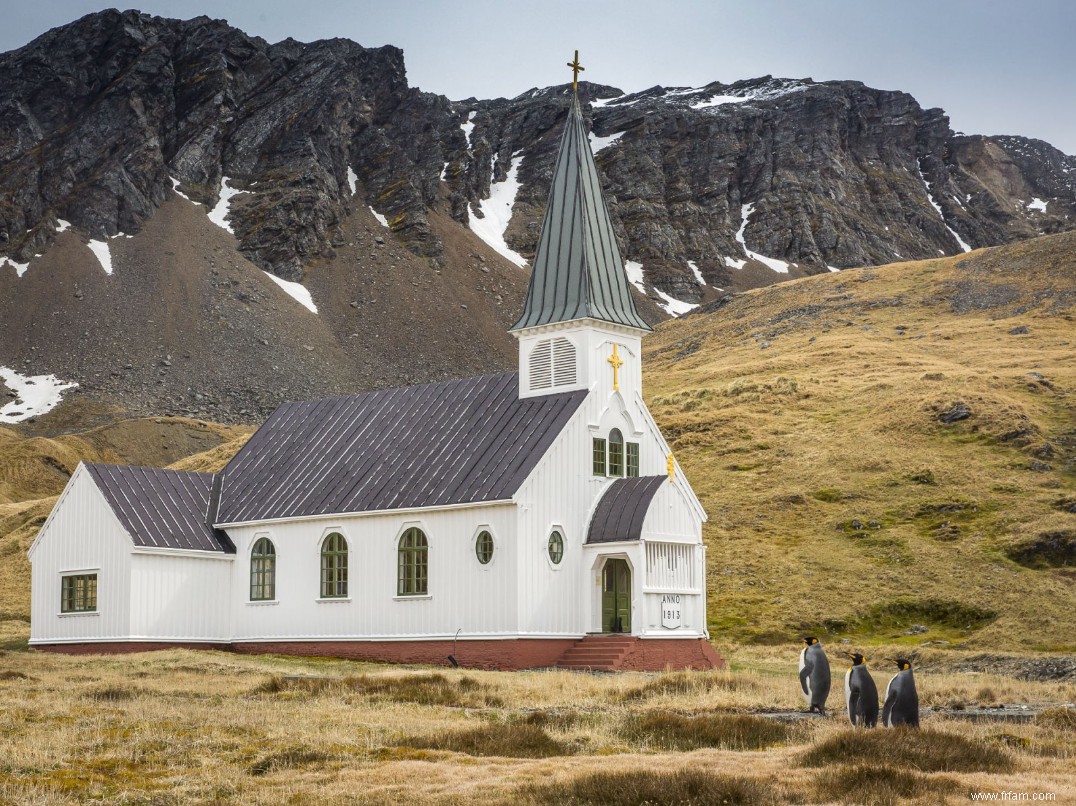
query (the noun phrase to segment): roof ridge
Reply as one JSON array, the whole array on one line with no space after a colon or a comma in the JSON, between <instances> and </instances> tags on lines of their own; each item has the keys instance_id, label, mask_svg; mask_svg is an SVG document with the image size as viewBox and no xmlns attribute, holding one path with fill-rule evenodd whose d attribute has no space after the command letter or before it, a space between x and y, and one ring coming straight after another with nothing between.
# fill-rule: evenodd
<instances>
[{"instance_id":1,"label":"roof ridge","mask_svg":"<svg viewBox=\"0 0 1076 806\"><path fill-rule=\"evenodd\" d=\"M148 471L195 475L200 476L215 476L219 474L207 471L194 471L148 465L136 465L105 462L97 462L82 460L80 462L90 468L115 468L123 470L144 470Z\"/></svg>"}]
</instances>

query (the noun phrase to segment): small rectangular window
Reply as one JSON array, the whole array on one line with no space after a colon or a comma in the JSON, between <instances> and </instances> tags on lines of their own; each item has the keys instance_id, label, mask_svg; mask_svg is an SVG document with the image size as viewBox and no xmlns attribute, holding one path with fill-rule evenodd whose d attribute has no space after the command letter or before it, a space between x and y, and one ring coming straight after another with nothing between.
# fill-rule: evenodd
<instances>
[{"instance_id":1,"label":"small rectangular window","mask_svg":"<svg viewBox=\"0 0 1076 806\"><path fill-rule=\"evenodd\" d=\"M602 438L593 438L593 474L597 476L606 476L606 440Z\"/></svg>"},{"instance_id":2,"label":"small rectangular window","mask_svg":"<svg viewBox=\"0 0 1076 806\"><path fill-rule=\"evenodd\" d=\"M62 576L61 605L61 612L95 612L97 608L97 573Z\"/></svg>"},{"instance_id":3,"label":"small rectangular window","mask_svg":"<svg viewBox=\"0 0 1076 806\"><path fill-rule=\"evenodd\" d=\"M626 445L626 465L627 471L626 475L629 477L639 477L639 443L628 442Z\"/></svg>"}]
</instances>

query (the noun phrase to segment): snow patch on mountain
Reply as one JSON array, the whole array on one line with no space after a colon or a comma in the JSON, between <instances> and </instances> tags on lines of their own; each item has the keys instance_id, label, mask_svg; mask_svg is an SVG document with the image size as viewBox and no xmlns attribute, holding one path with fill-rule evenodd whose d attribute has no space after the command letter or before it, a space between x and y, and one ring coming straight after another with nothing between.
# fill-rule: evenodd
<instances>
[{"instance_id":1,"label":"snow patch on mountain","mask_svg":"<svg viewBox=\"0 0 1076 806\"><path fill-rule=\"evenodd\" d=\"M705 286L706 284L705 280L695 261L688 260L687 264L691 270L697 282L701 286Z\"/></svg>"},{"instance_id":2,"label":"snow patch on mountain","mask_svg":"<svg viewBox=\"0 0 1076 806\"><path fill-rule=\"evenodd\" d=\"M689 303L676 299L656 288L653 291L664 301L657 304L671 316L680 316L689 312L700 306L697 304Z\"/></svg>"},{"instance_id":3,"label":"snow patch on mountain","mask_svg":"<svg viewBox=\"0 0 1076 806\"><path fill-rule=\"evenodd\" d=\"M640 293L646 293L645 288L644 281L643 264L629 260L625 262L625 271L629 281Z\"/></svg>"},{"instance_id":4,"label":"snow patch on mountain","mask_svg":"<svg viewBox=\"0 0 1076 806\"><path fill-rule=\"evenodd\" d=\"M386 228L390 228L387 218L383 215L379 213L371 206L369 206L369 210L375 218L382 226Z\"/></svg>"},{"instance_id":5,"label":"snow patch on mountain","mask_svg":"<svg viewBox=\"0 0 1076 806\"><path fill-rule=\"evenodd\" d=\"M57 225L54 230L58 233L64 232L71 228L71 223L63 219L57 218Z\"/></svg>"},{"instance_id":6,"label":"snow patch on mountain","mask_svg":"<svg viewBox=\"0 0 1076 806\"><path fill-rule=\"evenodd\" d=\"M173 187L173 191L178 195L190 202L195 203L191 198L178 189L181 183L180 180L170 176L169 178L171 182Z\"/></svg>"},{"instance_id":7,"label":"snow patch on mountain","mask_svg":"<svg viewBox=\"0 0 1076 806\"><path fill-rule=\"evenodd\" d=\"M106 274L111 275L113 272L112 258L109 246L106 241L91 239L87 245L93 253L100 263Z\"/></svg>"},{"instance_id":8,"label":"snow patch on mountain","mask_svg":"<svg viewBox=\"0 0 1076 806\"><path fill-rule=\"evenodd\" d=\"M1043 213L1047 213L1047 204L1049 203L1035 196L1032 201L1025 206L1029 210L1037 210Z\"/></svg>"},{"instance_id":9,"label":"snow patch on mountain","mask_svg":"<svg viewBox=\"0 0 1076 806\"><path fill-rule=\"evenodd\" d=\"M314 314L318 313L317 308L308 289L307 289L300 283L285 280L265 271L266 276L279 286L282 290Z\"/></svg>"},{"instance_id":10,"label":"snow patch on mountain","mask_svg":"<svg viewBox=\"0 0 1076 806\"><path fill-rule=\"evenodd\" d=\"M0 365L0 378L8 388L16 394L16 399L0 408L0 423L16 423L45 414L61 402L63 391L79 384L71 382L63 382L54 375L24 376L12 369Z\"/></svg>"},{"instance_id":11,"label":"snow patch on mountain","mask_svg":"<svg viewBox=\"0 0 1076 806\"><path fill-rule=\"evenodd\" d=\"M615 145L626 132L623 131L603 137L596 136L592 130L588 135L591 147L592 153L595 154L610 146Z\"/></svg>"},{"instance_id":12,"label":"snow patch on mountain","mask_svg":"<svg viewBox=\"0 0 1076 806\"><path fill-rule=\"evenodd\" d=\"M10 264L15 269L17 277L21 277L25 274L29 267L29 261L21 264L8 257L0 257L0 269L6 264Z\"/></svg>"},{"instance_id":13,"label":"snow patch on mountain","mask_svg":"<svg viewBox=\"0 0 1076 806\"><path fill-rule=\"evenodd\" d=\"M734 259L725 255L724 260L727 267L739 270L742 270L746 264L746 259Z\"/></svg>"},{"instance_id":14,"label":"snow patch on mountain","mask_svg":"<svg viewBox=\"0 0 1076 806\"><path fill-rule=\"evenodd\" d=\"M741 205L741 227L734 237L742 246L747 257L763 264L775 272L786 274L789 272L789 263L775 258L771 258L752 251L747 246L745 240L745 232L751 215L754 211L754 203Z\"/></svg>"},{"instance_id":15,"label":"snow patch on mountain","mask_svg":"<svg viewBox=\"0 0 1076 806\"><path fill-rule=\"evenodd\" d=\"M230 210L231 200L234 196L249 192L233 188L228 185L229 177L222 177L220 190L219 199L216 205L208 214L210 221L234 235L234 231L227 220Z\"/></svg>"},{"instance_id":16,"label":"snow patch on mountain","mask_svg":"<svg viewBox=\"0 0 1076 806\"><path fill-rule=\"evenodd\" d=\"M347 166L347 181L349 185L351 194L353 196L355 195L357 187L358 178L351 165Z\"/></svg>"},{"instance_id":17,"label":"snow patch on mountain","mask_svg":"<svg viewBox=\"0 0 1076 806\"><path fill-rule=\"evenodd\" d=\"M961 249L966 253L973 250L960 236L954 229L950 227L946 221L941 207L935 200L932 194L932 188L923 175L920 164L918 170L919 176L924 186L930 204L936 209L943 224L957 242Z\"/></svg>"},{"instance_id":18,"label":"snow patch on mountain","mask_svg":"<svg viewBox=\"0 0 1076 806\"><path fill-rule=\"evenodd\" d=\"M460 127L464 133L466 138L467 148L469 151L472 147L471 139L475 124L472 122L478 112L472 110L468 115L466 122L462 123Z\"/></svg>"},{"instance_id":19,"label":"snow patch on mountain","mask_svg":"<svg viewBox=\"0 0 1076 806\"><path fill-rule=\"evenodd\" d=\"M524 257L510 248L505 241L504 235L512 216L513 206L520 186L518 171L523 158L518 151L512 155L510 166L504 181L491 183L489 197L479 202L479 207L482 217L478 219L469 204L469 228L495 251L519 267L525 267L527 262ZM493 158L494 167L497 160L496 154Z\"/></svg>"}]
</instances>

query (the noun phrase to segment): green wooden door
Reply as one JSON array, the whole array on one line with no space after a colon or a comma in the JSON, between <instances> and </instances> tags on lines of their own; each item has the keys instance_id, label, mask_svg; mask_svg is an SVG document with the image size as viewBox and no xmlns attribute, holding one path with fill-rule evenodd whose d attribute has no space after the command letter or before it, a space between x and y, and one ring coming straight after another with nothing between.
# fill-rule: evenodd
<instances>
[{"instance_id":1,"label":"green wooden door","mask_svg":"<svg viewBox=\"0 0 1076 806\"><path fill-rule=\"evenodd\" d=\"M602 631L611 633L620 632L631 632L631 573L627 562L622 559L611 559L606 562L603 571L602 600Z\"/></svg>"}]
</instances>

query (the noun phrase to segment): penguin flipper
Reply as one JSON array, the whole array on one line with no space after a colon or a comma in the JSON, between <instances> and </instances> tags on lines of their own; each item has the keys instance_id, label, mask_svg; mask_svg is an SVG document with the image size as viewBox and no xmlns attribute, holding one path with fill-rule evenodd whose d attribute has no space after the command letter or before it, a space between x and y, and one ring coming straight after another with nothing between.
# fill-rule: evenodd
<instances>
[{"instance_id":1,"label":"penguin flipper","mask_svg":"<svg viewBox=\"0 0 1076 806\"><path fill-rule=\"evenodd\" d=\"M857 723L857 717L859 713L859 702L861 694L860 690L858 686L852 686L849 691L847 706L848 710L848 715L850 722L854 727Z\"/></svg>"},{"instance_id":2,"label":"penguin flipper","mask_svg":"<svg viewBox=\"0 0 1076 806\"><path fill-rule=\"evenodd\" d=\"M804 696L808 698L811 696L810 681L810 675L813 670L813 664L807 662L800 670L799 674L802 692Z\"/></svg>"},{"instance_id":3,"label":"penguin flipper","mask_svg":"<svg viewBox=\"0 0 1076 806\"><path fill-rule=\"evenodd\" d=\"M891 714L896 698L896 692L890 689L883 708L882 717L882 722L885 727L893 727L890 723Z\"/></svg>"}]
</instances>

